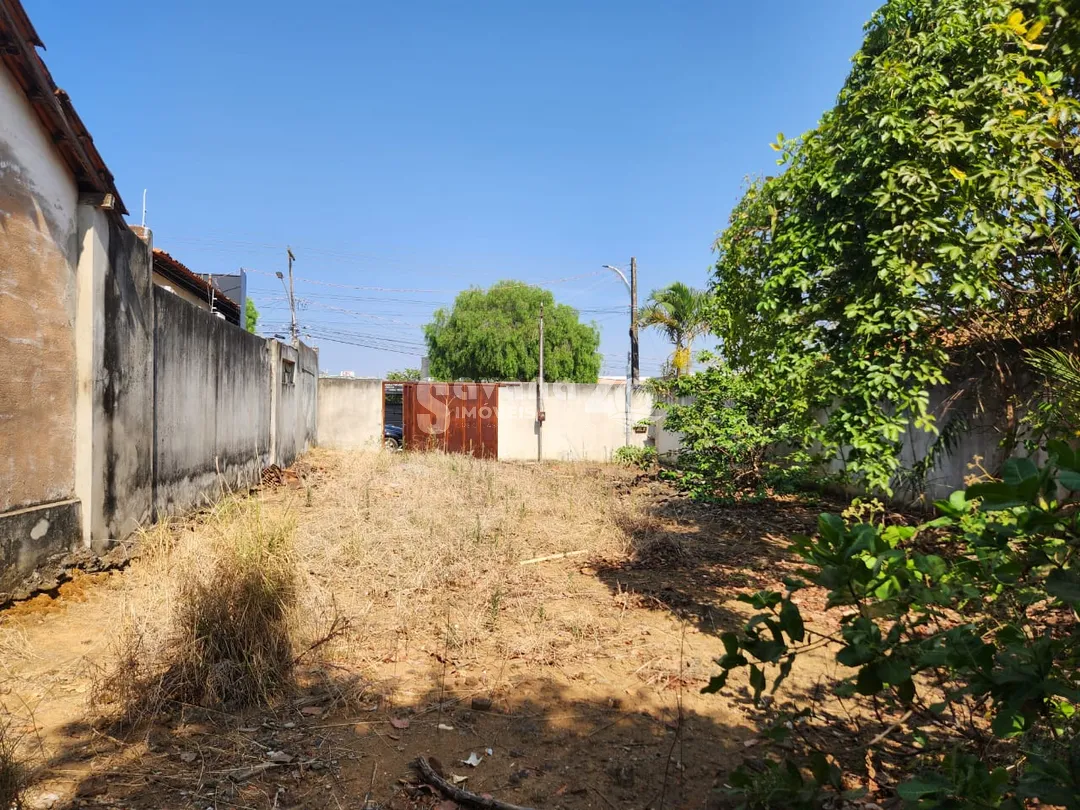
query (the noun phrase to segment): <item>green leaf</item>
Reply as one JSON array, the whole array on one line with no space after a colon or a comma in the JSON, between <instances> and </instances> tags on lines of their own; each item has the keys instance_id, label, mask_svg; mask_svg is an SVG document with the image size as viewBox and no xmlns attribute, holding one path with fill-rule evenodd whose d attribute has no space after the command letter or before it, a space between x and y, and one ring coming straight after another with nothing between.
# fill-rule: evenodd
<instances>
[{"instance_id":1,"label":"green leaf","mask_svg":"<svg viewBox=\"0 0 1080 810\"><path fill-rule=\"evenodd\" d=\"M1047 442L1047 451L1049 455L1059 467L1075 470L1080 466L1077 462L1077 458L1072 448L1065 442L1061 440L1052 440Z\"/></svg>"},{"instance_id":2,"label":"green leaf","mask_svg":"<svg viewBox=\"0 0 1080 810\"><path fill-rule=\"evenodd\" d=\"M820 535L824 538L834 543L838 542L845 532L846 528L843 519L836 515L830 514L821 514L818 520L818 530Z\"/></svg>"},{"instance_id":3,"label":"green leaf","mask_svg":"<svg viewBox=\"0 0 1080 810\"><path fill-rule=\"evenodd\" d=\"M1080 472L1069 469L1060 469L1058 472L1058 482L1067 489L1072 492L1080 492Z\"/></svg>"},{"instance_id":4,"label":"green leaf","mask_svg":"<svg viewBox=\"0 0 1080 810\"><path fill-rule=\"evenodd\" d=\"M871 695L876 694L882 690L884 685L881 678L878 674L876 664L866 664L859 672L856 681L855 687L857 692L864 695Z\"/></svg>"},{"instance_id":5,"label":"green leaf","mask_svg":"<svg viewBox=\"0 0 1080 810\"><path fill-rule=\"evenodd\" d=\"M1027 504L1028 500L1020 495L1017 487L1003 482L988 482L971 485L966 491L967 497L971 499L981 499L980 508L985 511L997 511Z\"/></svg>"},{"instance_id":6,"label":"green leaf","mask_svg":"<svg viewBox=\"0 0 1080 810\"><path fill-rule=\"evenodd\" d=\"M1006 738L1018 736L1024 732L1026 725L1025 716L1019 712L1002 706L991 725L991 729L996 736Z\"/></svg>"},{"instance_id":7,"label":"green leaf","mask_svg":"<svg viewBox=\"0 0 1080 810\"><path fill-rule=\"evenodd\" d=\"M1055 569L1048 577L1046 583L1046 589L1048 593L1064 602L1071 604L1075 606L1080 605L1080 576L1075 569Z\"/></svg>"},{"instance_id":8,"label":"green leaf","mask_svg":"<svg viewBox=\"0 0 1080 810\"><path fill-rule=\"evenodd\" d=\"M897 794L906 801L917 801L925 797L946 793L952 786L951 781L941 774L931 773L902 783L897 786Z\"/></svg>"},{"instance_id":9,"label":"green leaf","mask_svg":"<svg viewBox=\"0 0 1080 810\"><path fill-rule=\"evenodd\" d=\"M1032 460L1028 458L1009 458L1002 467L1002 478L1005 483L1011 486L1018 487L1026 481L1039 478L1039 470Z\"/></svg>"}]
</instances>

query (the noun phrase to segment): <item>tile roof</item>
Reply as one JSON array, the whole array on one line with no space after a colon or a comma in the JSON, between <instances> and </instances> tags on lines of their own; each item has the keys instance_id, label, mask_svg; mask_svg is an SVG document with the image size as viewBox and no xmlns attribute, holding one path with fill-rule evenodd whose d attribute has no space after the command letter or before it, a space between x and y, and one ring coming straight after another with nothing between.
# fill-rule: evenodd
<instances>
[{"instance_id":1,"label":"tile roof","mask_svg":"<svg viewBox=\"0 0 1080 810\"><path fill-rule=\"evenodd\" d=\"M240 309L238 304L224 294L214 285L163 250L155 247L153 251L153 270L164 276L208 303L213 300L215 309L225 315L226 319L235 324L240 324Z\"/></svg>"},{"instance_id":2,"label":"tile roof","mask_svg":"<svg viewBox=\"0 0 1080 810\"><path fill-rule=\"evenodd\" d=\"M19 0L0 0L0 61L12 75L26 96L66 164L75 176L80 191L112 195L112 208L120 214L128 214L115 185L114 180L88 131L76 112L67 93L56 86L36 48L44 46Z\"/></svg>"}]
</instances>

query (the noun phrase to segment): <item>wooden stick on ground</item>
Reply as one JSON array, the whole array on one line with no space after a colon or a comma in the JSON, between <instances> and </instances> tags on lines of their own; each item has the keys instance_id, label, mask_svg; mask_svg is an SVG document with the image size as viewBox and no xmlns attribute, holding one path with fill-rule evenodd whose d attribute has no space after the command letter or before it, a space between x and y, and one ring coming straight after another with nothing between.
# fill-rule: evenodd
<instances>
[{"instance_id":1,"label":"wooden stick on ground","mask_svg":"<svg viewBox=\"0 0 1080 810\"><path fill-rule=\"evenodd\" d=\"M420 756L413 764L426 783L436 788L447 797L458 803L488 810L531 810L531 808L515 805L479 795L454 786L435 771L425 757Z\"/></svg>"},{"instance_id":2,"label":"wooden stick on ground","mask_svg":"<svg viewBox=\"0 0 1080 810\"><path fill-rule=\"evenodd\" d=\"M523 566L543 562L587 554L588 550L580 550L576 551L561 553L539 557L526 560L520 562L519 565Z\"/></svg>"}]
</instances>

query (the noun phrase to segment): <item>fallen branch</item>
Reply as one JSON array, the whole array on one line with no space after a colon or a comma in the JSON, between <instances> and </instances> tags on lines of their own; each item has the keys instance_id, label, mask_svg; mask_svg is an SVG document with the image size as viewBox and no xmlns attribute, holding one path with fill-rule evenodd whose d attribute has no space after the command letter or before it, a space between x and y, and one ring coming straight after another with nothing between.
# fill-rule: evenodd
<instances>
[{"instance_id":1,"label":"fallen branch","mask_svg":"<svg viewBox=\"0 0 1080 810\"><path fill-rule=\"evenodd\" d=\"M446 797L458 803L488 810L532 810L525 807L511 804L476 794L454 786L436 772L423 756L417 758L413 764L427 784L437 789Z\"/></svg>"},{"instance_id":2,"label":"fallen branch","mask_svg":"<svg viewBox=\"0 0 1080 810\"><path fill-rule=\"evenodd\" d=\"M587 554L589 550L578 550L576 551L561 553L534 558L522 561L518 564L522 566L570 557Z\"/></svg>"}]
</instances>

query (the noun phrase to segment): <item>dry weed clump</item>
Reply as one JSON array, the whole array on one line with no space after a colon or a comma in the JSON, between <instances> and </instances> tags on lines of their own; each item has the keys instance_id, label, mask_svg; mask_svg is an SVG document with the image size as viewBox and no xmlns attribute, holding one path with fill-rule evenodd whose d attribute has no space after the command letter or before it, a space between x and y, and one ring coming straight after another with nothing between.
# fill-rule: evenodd
<instances>
[{"instance_id":1,"label":"dry weed clump","mask_svg":"<svg viewBox=\"0 0 1080 810\"><path fill-rule=\"evenodd\" d=\"M0 810L18 810L22 807L21 800L24 791L27 786L28 774L18 755L17 747L18 741L12 733L9 724L0 721Z\"/></svg>"},{"instance_id":2,"label":"dry weed clump","mask_svg":"<svg viewBox=\"0 0 1080 810\"><path fill-rule=\"evenodd\" d=\"M611 520L614 503L609 471L583 464L508 464L459 455L366 453L345 455L320 453L319 462L333 470L316 490L297 532L297 552L310 570L319 572L320 585L334 591L342 610L361 619L368 637L391 646L439 646L456 658L480 654L479 647L491 641L490 650L546 662L556 657L551 640L567 628L543 608L552 591L560 592L573 585L570 581L551 582L551 577L581 576L564 564L520 565L523 560L550 554L585 551L572 559L577 566L626 553L626 537ZM366 651L376 658L391 652L383 649Z\"/></svg>"},{"instance_id":3,"label":"dry weed clump","mask_svg":"<svg viewBox=\"0 0 1080 810\"><path fill-rule=\"evenodd\" d=\"M148 571L176 583L171 599L168 624L155 635L153 627L131 616L117 641L114 661L96 685L95 703L116 706L124 723L136 726L172 702L232 709L267 703L289 683L295 655L290 633L291 614L297 600L297 577L291 542L296 523L289 514L265 515L257 499L227 499L198 523L188 548L179 543L171 550L162 542L152 545Z\"/></svg>"}]
</instances>

